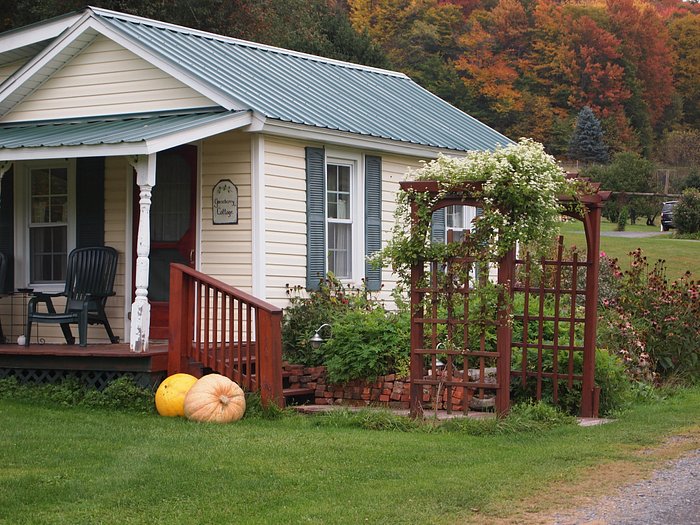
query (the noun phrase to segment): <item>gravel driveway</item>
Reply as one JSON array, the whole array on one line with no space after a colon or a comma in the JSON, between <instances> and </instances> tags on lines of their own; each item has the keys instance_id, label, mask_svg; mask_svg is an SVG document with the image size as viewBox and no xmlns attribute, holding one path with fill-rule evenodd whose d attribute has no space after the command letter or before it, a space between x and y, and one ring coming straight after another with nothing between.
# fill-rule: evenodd
<instances>
[{"instance_id":1,"label":"gravel driveway","mask_svg":"<svg viewBox=\"0 0 700 525\"><path fill-rule=\"evenodd\" d=\"M670 463L665 467L654 472L650 479L623 486L614 493L598 500L593 506L578 509L570 514L559 514L554 516L554 523L558 525L584 524L591 525L700 525L700 448Z\"/></svg>"}]
</instances>

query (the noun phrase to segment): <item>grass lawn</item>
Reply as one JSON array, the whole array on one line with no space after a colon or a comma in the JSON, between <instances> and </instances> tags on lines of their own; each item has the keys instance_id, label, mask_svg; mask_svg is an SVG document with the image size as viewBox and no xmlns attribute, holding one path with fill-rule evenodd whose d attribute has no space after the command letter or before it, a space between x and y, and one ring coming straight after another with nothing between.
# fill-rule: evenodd
<instances>
[{"instance_id":1,"label":"grass lawn","mask_svg":"<svg viewBox=\"0 0 700 525\"><path fill-rule=\"evenodd\" d=\"M320 425L313 417L288 417L278 420L247 419L228 426L205 425L154 416L24 404L0 400L0 524L185 523L242 523L246 524L315 523L457 523L472 519L487 524L488 516L505 513L523 497L535 497L540 491L551 494L560 484L577 480L588 467L619 461L650 462L651 458L635 451L658 442L666 436L697 425L700 418L700 389L685 391L662 402L635 407L613 423L598 427L561 426L549 431L476 437L457 432L436 434L363 430Z\"/></svg>"},{"instance_id":2,"label":"grass lawn","mask_svg":"<svg viewBox=\"0 0 700 525\"><path fill-rule=\"evenodd\" d=\"M670 279L676 279L687 271L691 271L696 279L700 274L700 241L674 239L668 234L661 234L658 227L646 226L643 220L635 226L628 225L626 231L637 232L651 232L660 234L652 237L636 238L614 237L601 235L601 248L609 257L615 257L619 259L623 270L629 268L629 252L641 247L649 262L652 266L659 259L665 259L667 268L667 274ZM563 223L561 230L567 246L574 245L584 250L586 246L582 223L575 221ZM607 232L615 230L616 226L603 218L601 226L601 232Z\"/></svg>"}]
</instances>

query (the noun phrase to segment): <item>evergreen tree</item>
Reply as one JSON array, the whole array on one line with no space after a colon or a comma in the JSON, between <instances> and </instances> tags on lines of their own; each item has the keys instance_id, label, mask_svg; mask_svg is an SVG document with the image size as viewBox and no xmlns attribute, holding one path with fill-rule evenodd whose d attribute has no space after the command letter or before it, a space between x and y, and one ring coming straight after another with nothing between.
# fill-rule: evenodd
<instances>
[{"instance_id":1,"label":"evergreen tree","mask_svg":"<svg viewBox=\"0 0 700 525\"><path fill-rule=\"evenodd\" d=\"M586 162L607 163L609 159L608 149L603 140L603 133L600 121L595 116L590 107L586 106L579 112L577 119L576 127L569 143L569 156L573 159L580 160Z\"/></svg>"}]
</instances>

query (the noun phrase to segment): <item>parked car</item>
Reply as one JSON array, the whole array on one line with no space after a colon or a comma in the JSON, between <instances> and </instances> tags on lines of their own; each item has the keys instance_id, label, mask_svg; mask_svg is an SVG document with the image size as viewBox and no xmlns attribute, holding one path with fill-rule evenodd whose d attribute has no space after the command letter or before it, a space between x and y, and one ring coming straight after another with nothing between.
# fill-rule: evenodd
<instances>
[{"instance_id":1,"label":"parked car","mask_svg":"<svg viewBox=\"0 0 700 525\"><path fill-rule=\"evenodd\" d=\"M661 215L661 227L662 231L669 231L669 229L674 227L673 220L673 210L677 202L678 201L668 201L663 203Z\"/></svg>"}]
</instances>

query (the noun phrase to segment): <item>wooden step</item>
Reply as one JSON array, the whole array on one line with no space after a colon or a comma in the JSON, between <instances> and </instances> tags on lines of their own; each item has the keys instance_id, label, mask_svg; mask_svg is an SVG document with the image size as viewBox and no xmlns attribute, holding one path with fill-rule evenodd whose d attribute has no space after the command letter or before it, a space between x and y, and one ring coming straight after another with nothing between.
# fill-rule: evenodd
<instances>
[{"instance_id":1,"label":"wooden step","mask_svg":"<svg viewBox=\"0 0 700 525\"><path fill-rule=\"evenodd\" d=\"M313 395L315 392L315 388L302 387L300 388L284 388L283 393L284 397L291 397L304 396Z\"/></svg>"}]
</instances>

